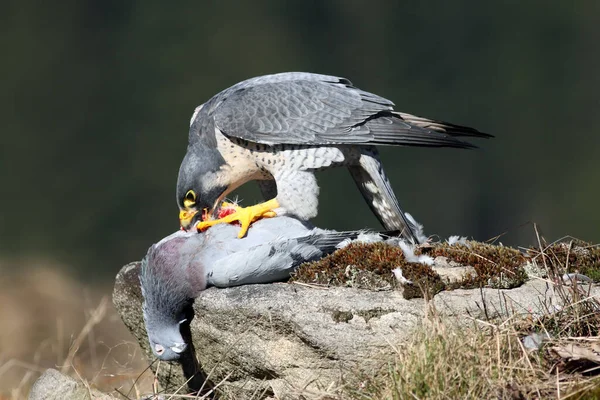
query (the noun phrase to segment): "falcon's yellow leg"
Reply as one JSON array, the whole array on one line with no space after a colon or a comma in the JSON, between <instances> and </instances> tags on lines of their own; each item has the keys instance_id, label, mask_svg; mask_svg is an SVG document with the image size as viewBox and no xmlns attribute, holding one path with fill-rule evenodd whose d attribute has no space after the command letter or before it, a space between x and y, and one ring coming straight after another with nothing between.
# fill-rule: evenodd
<instances>
[{"instance_id":1,"label":"falcon's yellow leg","mask_svg":"<svg viewBox=\"0 0 600 400\"><path fill-rule=\"evenodd\" d=\"M231 214L219 219L199 222L196 227L200 231L201 231L211 226L222 223L230 223L235 221L239 221L241 225L241 228L237 238L241 238L245 236L250 225L259 219L272 217L276 216L274 209L279 208L279 204L275 198L268 201L253 206L245 207L232 206L235 208L235 212ZM222 203L228 207L232 205L227 203Z\"/></svg>"}]
</instances>

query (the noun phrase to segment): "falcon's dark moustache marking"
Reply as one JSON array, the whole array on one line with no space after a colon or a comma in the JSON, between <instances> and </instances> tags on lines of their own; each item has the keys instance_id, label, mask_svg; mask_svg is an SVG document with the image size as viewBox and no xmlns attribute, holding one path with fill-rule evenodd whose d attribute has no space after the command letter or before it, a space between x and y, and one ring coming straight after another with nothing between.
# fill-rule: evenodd
<instances>
[{"instance_id":1,"label":"falcon's dark moustache marking","mask_svg":"<svg viewBox=\"0 0 600 400\"><path fill-rule=\"evenodd\" d=\"M220 152L215 148L199 145L197 141L189 147L180 167L177 184L177 200L180 208L184 207L183 201L185 194L190 190L194 190L196 194L196 209L200 210L204 208L212 208L217 198L228 188L222 185L217 185L213 182L207 181L207 176L213 176L212 174L217 173L226 162Z\"/></svg>"}]
</instances>

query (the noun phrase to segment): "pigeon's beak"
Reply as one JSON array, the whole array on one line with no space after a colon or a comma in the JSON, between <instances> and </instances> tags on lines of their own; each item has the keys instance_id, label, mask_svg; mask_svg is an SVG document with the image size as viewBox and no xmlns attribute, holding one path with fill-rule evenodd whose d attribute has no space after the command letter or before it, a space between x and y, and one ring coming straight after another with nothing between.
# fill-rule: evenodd
<instances>
[{"instance_id":1,"label":"pigeon's beak","mask_svg":"<svg viewBox=\"0 0 600 400\"><path fill-rule=\"evenodd\" d=\"M194 216L196 215L198 211L193 209L189 209L187 210L180 210L179 217L180 225L182 229L186 230L190 229L193 224L194 220Z\"/></svg>"},{"instance_id":2,"label":"pigeon's beak","mask_svg":"<svg viewBox=\"0 0 600 400\"><path fill-rule=\"evenodd\" d=\"M185 351L186 347L187 349L187 344L185 343L175 343L170 349L174 352L178 354L180 354Z\"/></svg>"}]
</instances>

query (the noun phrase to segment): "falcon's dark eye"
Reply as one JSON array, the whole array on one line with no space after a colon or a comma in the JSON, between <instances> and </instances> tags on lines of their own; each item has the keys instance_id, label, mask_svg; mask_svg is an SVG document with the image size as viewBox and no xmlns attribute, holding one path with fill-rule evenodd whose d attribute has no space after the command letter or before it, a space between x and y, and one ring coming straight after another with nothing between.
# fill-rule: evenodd
<instances>
[{"instance_id":1,"label":"falcon's dark eye","mask_svg":"<svg viewBox=\"0 0 600 400\"><path fill-rule=\"evenodd\" d=\"M196 203L196 195L194 191L193 190L189 190L186 194L183 202L185 207L188 208L192 206Z\"/></svg>"}]
</instances>

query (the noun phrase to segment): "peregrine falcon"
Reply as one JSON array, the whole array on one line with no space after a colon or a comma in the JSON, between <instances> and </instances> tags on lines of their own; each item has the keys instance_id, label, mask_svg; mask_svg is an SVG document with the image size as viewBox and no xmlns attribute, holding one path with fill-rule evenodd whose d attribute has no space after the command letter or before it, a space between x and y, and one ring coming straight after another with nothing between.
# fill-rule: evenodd
<instances>
[{"instance_id":1,"label":"peregrine falcon","mask_svg":"<svg viewBox=\"0 0 600 400\"><path fill-rule=\"evenodd\" d=\"M300 72L291 72L256 77L241 82L219 93L197 108L191 118L187 151L180 167L177 186L177 199L180 210L179 218L182 228L189 229L194 226L201 230L218 223L239 221L241 225L238 237L243 237L251 223L264 216L291 214L305 221L317 216L319 190L314 172L328 168L346 166L366 201L386 230L401 230L405 238L414 242L420 242L413 232L415 228L402 211L384 171L375 145L471 148L476 147L456 138L461 136L484 138L492 136L474 129L396 111L391 101L358 88L345 78ZM250 180L257 180L266 202L243 208L228 217L205 221L207 215L217 216L218 206L227 194Z\"/></svg>"}]
</instances>

